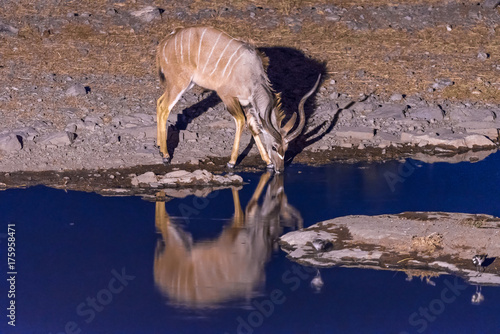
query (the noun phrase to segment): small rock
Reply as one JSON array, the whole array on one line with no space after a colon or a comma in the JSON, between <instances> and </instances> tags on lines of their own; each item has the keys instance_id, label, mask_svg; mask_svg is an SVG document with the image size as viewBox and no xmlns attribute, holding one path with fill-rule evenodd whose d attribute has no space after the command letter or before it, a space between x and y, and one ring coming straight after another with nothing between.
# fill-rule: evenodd
<instances>
[{"instance_id":1,"label":"small rock","mask_svg":"<svg viewBox=\"0 0 500 334\"><path fill-rule=\"evenodd\" d=\"M24 128L20 128L12 130L12 133L23 139L21 140L33 140L39 133L38 131L31 127L22 127Z\"/></svg>"},{"instance_id":2,"label":"small rock","mask_svg":"<svg viewBox=\"0 0 500 334\"><path fill-rule=\"evenodd\" d=\"M137 177L135 174L132 174L128 176L131 177L131 182L132 186L137 187L139 184Z\"/></svg>"},{"instance_id":3,"label":"small rock","mask_svg":"<svg viewBox=\"0 0 500 334\"><path fill-rule=\"evenodd\" d=\"M64 146L72 144L76 136L74 133L72 133L65 131L60 131L62 132L58 132L39 137L35 139L35 143L46 146L50 145L59 146Z\"/></svg>"},{"instance_id":4,"label":"small rock","mask_svg":"<svg viewBox=\"0 0 500 334\"><path fill-rule=\"evenodd\" d=\"M349 109L353 111L353 112L360 113L365 113L373 111L374 107L375 106L371 103L365 102L357 102Z\"/></svg>"},{"instance_id":5,"label":"small rock","mask_svg":"<svg viewBox=\"0 0 500 334\"><path fill-rule=\"evenodd\" d=\"M418 107L409 110L408 114L411 119L423 119L431 121L434 120L443 120L443 113L441 109L437 107Z\"/></svg>"},{"instance_id":6,"label":"small rock","mask_svg":"<svg viewBox=\"0 0 500 334\"><path fill-rule=\"evenodd\" d=\"M106 14L110 16L113 16L117 14L118 12L117 10L113 8L110 8L106 10Z\"/></svg>"},{"instance_id":7,"label":"small rock","mask_svg":"<svg viewBox=\"0 0 500 334\"><path fill-rule=\"evenodd\" d=\"M333 14L330 15L325 17L326 22L327 21L329 21L333 22L338 21L340 20L340 16Z\"/></svg>"},{"instance_id":8,"label":"small rock","mask_svg":"<svg viewBox=\"0 0 500 334\"><path fill-rule=\"evenodd\" d=\"M229 175L225 177L227 178L232 182L230 183L235 183L242 184L243 182L243 178L240 176L235 174L233 175Z\"/></svg>"},{"instance_id":9,"label":"small rock","mask_svg":"<svg viewBox=\"0 0 500 334\"><path fill-rule=\"evenodd\" d=\"M198 139L198 133L194 132L187 131L183 131L182 134L183 141L194 140Z\"/></svg>"},{"instance_id":10,"label":"small rock","mask_svg":"<svg viewBox=\"0 0 500 334\"><path fill-rule=\"evenodd\" d=\"M87 93L88 88L83 85L79 84L75 84L67 89L66 92L66 96L77 96L86 95Z\"/></svg>"},{"instance_id":11,"label":"small rock","mask_svg":"<svg viewBox=\"0 0 500 334\"><path fill-rule=\"evenodd\" d=\"M483 61L487 60L490 56L490 55L484 52L479 52L477 56L478 59L482 61Z\"/></svg>"},{"instance_id":12,"label":"small rock","mask_svg":"<svg viewBox=\"0 0 500 334\"><path fill-rule=\"evenodd\" d=\"M85 116L83 120L85 122L96 124L102 124L102 119L100 117L96 116Z\"/></svg>"},{"instance_id":13,"label":"small rock","mask_svg":"<svg viewBox=\"0 0 500 334\"><path fill-rule=\"evenodd\" d=\"M370 115L370 117L377 119L378 118L386 120L392 118L396 119L394 120L404 119L404 113L407 108L407 106L403 104L384 104L379 108L374 110Z\"/></svg>"},{"instance_id":14,"label":"small rock","mask_svg":"<svg viewBox=\"0 0 500 334\"><path fill-rule=\"evenodd\" d=\"M158 182L157 178L154 172L147 172L138 176L137 175L137 180L139 183L143 183L147 184L154 183Z\"/></svg>"},{"instance_id":15,"label":"small rock","mask_svg":"<svg viewBox=\"0 0 500 334\"><path fill-rule=\"evenodd\" d=\"M16 135L12 133L8 133L10 134L0 135L0 150L9 153L21 150L22 149L22 145L17 135Z\"/></svg>"},{"instance_id":16,"label":"small rock","mask_svg":"<svg viewBox=\"0 0 500 334\"><path fill-rule=\"evenodd\" d=\"M165 174L166 175L162 178L178 178L186 176L190 174L190 172L183 170L177 170L179 171L175 171Z\"/></svg>"},{"instance_id":17,"label":"small rock","mask_svg":"<svg viewBox=\"0 0 500 334\"><path fill-rule=\"evenodd\" d=\"M340 95L336 92L332 92L334 93L331 93L329 97L331 98L329 99L334 99L334 100L338 98L339 96Z\"/></svg>"},{"instance_id":18,"label":"small rock","mask_svg":"<svg viewBox=\"0 0 500 334\"><path fill-rule=\"evenodd\" d=\"M491 140L486 137L482 135L474 134L475 135L470 135L465 137L465 144L466 144L468 148L481 147L492 147L496 145L491 141Z\"/></svg>"},{"instance_id":19,"label":"small rock","mask_svg":"<svg viewBox=\"0 0 500 334\"><path fill-rule=\"evenodd\" d=\"M0 35L4 34L8 35L15 36L18 34L19 31L20 30L12 26L0 22Z\"/></svg>"},{"instance_id":20,"label":"small rock","mask_svg":"<svg viewBox=\"0 0 500 334\"><path fill-rule=\"evenodd\" d=\"M69 124L65 127L65 131L73 133L76 133L77 129L77 125L75 123L71 123Z\"/></svg>"},{"instance_id":21,"label":"small rock","mask_svg":"<svg viewBox=\"0 0 500 334\"><path fill-rule=\"evenodd\" d=\"M451 79L445 78L441 78L439 79L435 79L435 83L432 86L433 89L437 89L438 90L446 88L446 87L454 85L454 83Z\"/></svg>"},{"instance_id":22,"label":"small rock","mask_svg":"<svg viewBox=\"0 0 500 334\"><path fill-rule=\"evenodd\" d=\"M135 11L130 12L131 15L137 18L146 23L148 23L156 19L161 19L161 17L160 10L156 7L151 6L147 6L142 9Z\"/></svg>"},{"instance_id":23,"label":"small rock","mask_svg":"<svg viewBox=\"0 0 500 334\"><path fill-rule=\"evenodd\" d=\"M457 124L458 127L465 128L466 133L471 133L480 134L485 136L492 140L498 140L499 136L499 130L500 126L495 124L491 122L462 122Z\"/></svg>"},{"instance_id":24,"label":"small rock","mask_svg":"<svg viewBox=\"0 0 500 334\"><path fill-rule=\"evenodd\" d=\"M483 7L485 8L492 9L496 8L499 4L500 6L500 0L485 0L483 3Z\"/></svg>"},{"instance_id":25,"label":"small rock","mask_svg":"<svg viewBox=\"0 0 500 334\"><path fill-rule=\"evenodd\" d=\"M335 131L334 134L339 137L356 139L361 140L369 140L373 139L374 135L374 129L372 128L358 127L343 127Z\"/></svg>"},{"instance_id":26,"label":"small rock","mask_svg":"<svg viewBox=\"0 0 500 334\"><path fill-rule=\"evenodd\" d=\"M391 95L390 100L391 101L397 102L402 100L403 99L403 95L398 93L394 93L396 94Z\"/></svg>"}]
</instances>

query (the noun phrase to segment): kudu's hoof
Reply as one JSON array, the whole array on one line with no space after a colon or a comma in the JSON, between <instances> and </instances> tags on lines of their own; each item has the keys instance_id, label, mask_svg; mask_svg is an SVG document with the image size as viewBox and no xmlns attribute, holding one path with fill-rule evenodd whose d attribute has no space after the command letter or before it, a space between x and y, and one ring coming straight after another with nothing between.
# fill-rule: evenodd
<instances>
[{"instance_id":1,"label":"kudu's hoof","mask_svg":"<svg viewBox=\"0 0 500 334\"><path fill-rule=\"evenodd\" d=\"M164 165L166 166L170 164L171 158L169 157L164 157L162 158L163 164Z\"/></svg>"},{"instance_id":2,"label":"kudu's hoof","mask_svg":"<svg viewBox=\"0 0 500 334\"><path fill-rule=\"evenodd\" d=\"M233 168L235 167L235 164L228 162L227 165L227 167L232 169Z\"/></svg>"},{"instance_id":3,"label":"kudu's hoof","mask_svg":"<svg viewBox=\"0 0 500 334\"><path fill-rule=\"evenodd\" d=\"M274 164L271 163L269 164L265 167L269 170L274 170L275 166L274 168Z\"/></svg>"}]
</instances>

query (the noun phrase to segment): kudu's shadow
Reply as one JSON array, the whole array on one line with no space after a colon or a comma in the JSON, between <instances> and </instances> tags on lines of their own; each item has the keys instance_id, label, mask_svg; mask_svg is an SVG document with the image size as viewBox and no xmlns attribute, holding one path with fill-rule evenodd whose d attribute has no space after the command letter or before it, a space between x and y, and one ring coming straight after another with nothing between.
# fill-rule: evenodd
<instances>
[{"instance_id":1,"label":"kudu's shadow","mask_svg":"<svg viewBox=\"0 0 500 334\"><path fill-rule=\"evenodd\" d=\"M291 117L293 113L298 111L298 106L301 99L314 85L320 73L324 80L327 68L324 63L306 57L303 52L296 49L284 47L267 47L258 49L270 59L267 73L273 88L277 92L281 93L282 108L286 115L283 124ZM177 120L175 124L169 126L167 135L168 153L172 156L179 143L180 131L186 129L187 125L210 108L214 107L221 101L216 93L212 92L208 97L177 114ZM303 133L290 143L286 158L288 163L306 147L319 140L333 129L338 117L339 111L325 129L325 124L321 124L307 133ZM315 93L307 101L304 107L306 122L315 111ZM254 144L253 137L239 156L237 164L241 162L250 152Z\"/></svg>"},{"instance_id":2,"label":"kudu's shadow","mask_svg":"<svg viewBox=\"0 0 500 334\"><path fill-rule=\"evenodd\" d=\"M191 123L194 119L215 106L222 101L214 91L206 97L206 98L183 110L181 113L177 114L177 120L175 124L169 126L167 130L167 146L169 155L172 157L174 152L178 145L180 141L180 130L186 130L189 123Z\"/></svg>"},{"instance_id":3,"label":"kudu's shadow","mask_svg":"<svg viewBox=\"0 0 500 334\"><path fill-rule=\"evenodd\" d=\"M272 84L274 90L281 93L281 98L282 108L286 115L283 125L292 116L294 112L298 112L298 106L302 97L313 87L320 73L323 81L326 73L326 64L307 57L300 50L284 47L259 48L269 59L269 66L267 70L268 76ZM310 130L306 134L305 129L303 133L292 142L289 145L286 157L287 165L291 162L296 155L303 151L304 148L319 140L333 129L338 117L338 112L328 125L322 124ZM306 102L304 108L306 123L306 127L308 119L315 113L315 92ZM312 137L315 139L307 140Z\"/></svg>"}]
</instances>

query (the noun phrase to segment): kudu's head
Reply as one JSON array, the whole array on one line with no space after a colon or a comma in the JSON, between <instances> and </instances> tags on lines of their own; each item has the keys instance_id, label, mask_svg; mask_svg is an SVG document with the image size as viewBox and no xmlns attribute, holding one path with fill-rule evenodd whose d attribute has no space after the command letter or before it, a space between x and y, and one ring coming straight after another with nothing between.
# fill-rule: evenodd
<instances>
[{"instance_id":1,"label":"kudu's head","mask_svg":"<svg viewBox=\"0 0 500 334\"><path fill-rule=\"evenodd\" d=\"M320 74L313 88L303 96L298 107L299 121L294 131L291 131L297 120L297 113L293 113L292 117L288 121L284 126L281 125L285 115L281 108L280 97L278 93L275 99L274 105L266 110L265 116L262 120L264 131L264 144L269 157L274 167L275 172L280 174L284 169L285 159L285 152L287 151L289 143L299 136L302 132L306 121L305 117L304 106L307 99L316 89L320 81L321 76ZM274 116L274 123L272 118Z\"/></svg>"}]
</instances>

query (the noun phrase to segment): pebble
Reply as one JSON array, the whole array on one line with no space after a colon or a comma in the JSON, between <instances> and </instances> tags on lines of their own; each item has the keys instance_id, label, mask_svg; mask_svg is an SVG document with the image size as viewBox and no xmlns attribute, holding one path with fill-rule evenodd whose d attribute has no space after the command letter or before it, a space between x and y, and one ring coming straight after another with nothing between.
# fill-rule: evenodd
<instances>
[{"instance_id":1,"label":"pebble","mask_svg":"<svg viewBox=\"0 0 500 334\"><path fill-rule=\"evenodd\" d=\"M477 56L478 59L482 61L483 61L487 60L490 56L490 55L484 52L479 52Z\"/></svg>"},{"instance_id":2,"label":"pebble","mask_svg":"<svg viewBox=\"0 0 500 334\"><path fill-rule=\"evenodd\" d=\"M396 94L392 94L389 100L395 102L401 101L404 98L402 94L398 93L394 93Z\"/></svg>"},{"instance_id":3,"label":"pebble","mask_svg":"<svg viewBox=\"0 0 500 334\"><path fill-rule=\"evenodd\" d=\"M4 151L5 152L10 153L18 151L22 149L22 145L19 139L16 135L12 133L7 133L9 134L0 135L0 151Z\"/></svg>"},{"instance_id":4,"label":"pebble","mask_svg":"<svg viewBox=\"0 0 500 334\"><path fill-rule=\"evenodd\" d=\"M87 93L88 88L83 85L79 84L74 84L66 90L65 94L70 97L86 95Z\"/></svg>"},{"instance_id":5,"label":"pebble","mask_svg":"<svg viewBox=\"0 0 500 334\"><path fill-rule=\"evenodd\" d=\"M483 3L483 7L489 9L493 9L500 5L500 0L484 0Z\"/></svg>"},{"instance_id":6,"label":"pebble","mask_svg":"<svg viewBox=\"0 0 500 334\"><path fill-rule=\"evenodd\" d=\"M161 19L161 15L159 9L156 7L152 6L148 6L139 10L130 12L131 15L139 19L143 22L148 23L156 19Z\"/></svg>"}]
</instances>

